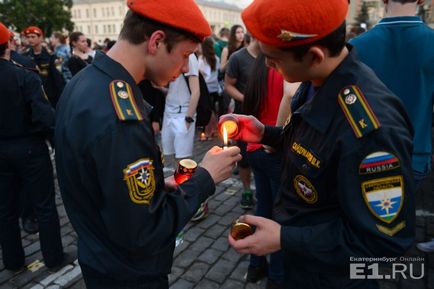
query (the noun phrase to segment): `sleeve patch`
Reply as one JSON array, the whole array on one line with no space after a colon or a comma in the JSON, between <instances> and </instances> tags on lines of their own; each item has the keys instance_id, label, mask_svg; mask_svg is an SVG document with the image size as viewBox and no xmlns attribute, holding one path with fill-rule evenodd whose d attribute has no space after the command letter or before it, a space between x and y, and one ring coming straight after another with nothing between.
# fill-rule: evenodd
<instances>
[{"instance_id":1,"label":"sleeve patch","mask_svg":"<svg viewBox=\"0 0 434 289\"><path fill-rule=\"evenodd\" d=\"M375 179L361 183L362 193L366 204L371 213L377 218L383 222L389 224L393 222L398 216L402 208L404 196L403 191L403 180L402 176L394 176L390 177Z\"/></svg>"},{"instance_id":2,"label":"sleeve patch","mask_svg":"<svg viewBox=\"0 0 434 289\"><path fill-rule=\"evenodd\" d=\"M379 224L376 224L377 229L381 232L391 237L392 237L397 233L404 228L405 228L406 224L405 221L403 221L401 222L395 226L391 228L389 228Z\"/></svg>"},{"instance_id":3,"label":"sleeve patch","mask_svg":"<svg viewBox=\"0 0 434 289\"><path fill-rule=\"evenodd\" d=\"M370 154L363 159L359 167L359 175L365 175L379 173L396 169L400 167L399 159L394 155L390 153L383 151L379 151Z\"/></svg>"},{"instance_id":4,"label":"sleeve patch","mask_svg":"<svg viewBox=\"0 0 434 289\"><path fill-rule=\"evenodd\" d=\"M156 187L154 172L154 168L152 160L148 159L141 159L129 165L123 170L124 176L124 180L127 184L130 198L133 203L138 204L142 204L149 205L151 201L155 191Z\"/></svg>"},{"instance_id":5,"label":"sleeve patch","mask_svg":"<svg viewBox=\"0 0 434 289\"><path fill-rule=\"evenodd\" d=\"M115 80L110 83L109 88L112 102L117 115L120 120L124 121L139 120L143 120L143 117L139 110L134 97L131 87L127 82L120 80Z\"/></svg>"},{"instance_id":6,"label":"sleeve patch","mask_svg":"<svg viewBox=\"0 0 434 289\"><path fill-rule=\"evenodd\" d=\"M341 90L339 94L338 101L351 127L357 138L361 138L366 134L377 129L381 126L376 116L369 105L364 95L361 91L360 88L354 85L345 87Z\"/></svg>"}]
</instances>

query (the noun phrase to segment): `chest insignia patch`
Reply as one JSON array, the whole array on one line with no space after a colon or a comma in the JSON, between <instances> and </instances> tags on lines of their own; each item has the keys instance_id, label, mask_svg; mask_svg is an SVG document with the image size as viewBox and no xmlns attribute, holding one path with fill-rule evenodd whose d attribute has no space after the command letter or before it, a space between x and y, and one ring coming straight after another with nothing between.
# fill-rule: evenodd
<instances>
[{"instance_id":1,"label":"chest insignia patch","mask_svg":"<svg viewBox=\"0 0 434 289\"><path fill-rule=\"evenodd\" d=\"M300 156L308 161L310 165L318 169L320 168L321 161L314 155L311 151L304 147L300 144L296 142L295 142L292 144L291 151Z\"/></svg>"},{"instance_id":2,"label":"chest insignia patch","mask_svg":"<svg viewBox=\"0 0 434 289\"><path fill-rule=\"evenodd\" d=\"M297 175L294 179L293 183L295 189L297 193L303 200L309 204L313 204L317 202L318 198L318 194L315 188L312 184L307 178L302 175Z\"/></svg>"},{"instance_id":3,"label":"chest insignia patch","mask_svg":"<svg viewBox=\"0 0 434 289\"><path fill-rule=\"evenodd\" d=\"M112 103L116 113L119 119L123 121L136 120L143 120L143 117L138 107L130 85L126 82L121 80L115 80L110 83L109 87Z\"/></svg>"},{"instance_id":4,"label":"chest insignia patch","mask_svg":"<svg viewBox=\"0 0 434 289\"><path fill-rule=\"evenodd\" d=\"M370 174L379 173L395 169L400 167L399 159L394 155L390 153L382 151L378 151L368 155L361 163L359 167L359 174L363 175Z\"/></svg>"},{"instance_id":5,"label":"chest insignia patch","mask_svg":"<svg viewBox=\"0 0 434 289\"><path fill-rule=\"evenodd\" d=\"M393 222L398 216L403 204L403 200L404 196L403 191L403 180L402 176L393 176L384 178L376 179L365 182L362 183L362 191L365 202L372 214L380 220L389 224Z\"/></svg>"},{"instance_id":6,"label":"chest insignia patch","mask_svg":"<svg viewBox=\"0 0 434 289\"><path fill-rule=\"evenodd\" d=\"M338 101L340 106L342 110L357 138L360 138L364 135L370 132L379 128L380 124L377 118L359 87L354 85L352 85L342 89L339 94Z\"/></svg>"},{"instance_id":7,"label":"chest insignia patch","mask_svg":"<svg viewBox=\"0 0 434 289\"><path fill-rule=\"evenodd\" d=\"M127 183L129 194L131 201L137 204L144 204L149 205L152 198L154 194L156 186L154 172L154 167L150 159L141 159L136 162L129 165L123 170L124 174L124 179Z\"/></svg>"}]
</instances>

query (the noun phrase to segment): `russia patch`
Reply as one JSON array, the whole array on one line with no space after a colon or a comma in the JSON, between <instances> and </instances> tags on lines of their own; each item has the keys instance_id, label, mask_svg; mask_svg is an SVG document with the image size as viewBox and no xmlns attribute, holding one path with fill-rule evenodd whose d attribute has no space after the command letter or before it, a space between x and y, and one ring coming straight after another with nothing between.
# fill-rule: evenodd
<instances>
[{"instance_id":1,"label":"russia patch","mask_svg":"<svg viewBox=\"0 0 434 289\"><path fill-rule=\"evenodd\" d=\"M400 167L399 159L394 155L390 153L383 151L379 151L370 154L364 158L359 167L359 174L363 175L370 174L379 173L395 169Z\"/></svg>"},{"instance_id":2,"label":"russia patch","mask_svg":"<svg viewBox=\"0 0 434 289\"><path fill-rule=\"evenodd\" d=\"M376 179L361 183L364 200L367 206L373 215L382 221L389 224L393 222L398 216L403 204L403 200L404 196L403 191L403 180L402 176L393 176L384 178Z\"/></svg>"},{"instance_id":3,"label":"russia patch","mask_svg":"<svg viewBox=\"0 0 434 289\"><path fill-rule=\"evenodd\" d=\"M156 186L154 172L154 167L152 164L152 160L148 159L140 159L134 163L130 164L123 170L124 174L124 179L127 184L131 201L137 204L144 204L149 205L152 198L154 194Z\"/></svg>"}]
</instances>

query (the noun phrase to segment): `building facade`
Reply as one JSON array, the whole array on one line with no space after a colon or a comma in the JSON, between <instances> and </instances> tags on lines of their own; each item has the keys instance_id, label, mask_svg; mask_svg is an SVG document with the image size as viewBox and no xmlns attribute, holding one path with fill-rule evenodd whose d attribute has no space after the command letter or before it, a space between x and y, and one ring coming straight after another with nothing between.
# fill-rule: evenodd
<instances>
[{"instance_id":1,"label":"building facade","mask_svg":"<svg viewBox=\"0 0 434 289\"><path fill-rule=\"evenodd\" d=\"M83 32L88 37L100 45L107 38L112 40L116 40L122 27L123 19L128 10L125 0L73 0L73 6L71 10L72 14L72 20L75 24L74 30ZM235 24L242 24L241 15L241 10L239 7L222 2L213 2L201 0L196 0L197 3L210 24L214 32L218 32L221 27L230 27Z\"/></svg>"},{"instance_id":2,"label":"building facade","mask_svg":"<svg viewBox=\"0 0 434 289\"><path fill-rule=\"evenodd\" d=\"M369 21L369 25L371 26L376 24L384 15L384 9L383 0L351 0L349 12L347 18L347 23L351 25L355 23L355 20L360 11L364 1L368 9ZM434 0L425 0L423 4L419 6L419 11L417 12L422 18L423 16L424 21L434 27Z\"/></svg>"}]
</instances>

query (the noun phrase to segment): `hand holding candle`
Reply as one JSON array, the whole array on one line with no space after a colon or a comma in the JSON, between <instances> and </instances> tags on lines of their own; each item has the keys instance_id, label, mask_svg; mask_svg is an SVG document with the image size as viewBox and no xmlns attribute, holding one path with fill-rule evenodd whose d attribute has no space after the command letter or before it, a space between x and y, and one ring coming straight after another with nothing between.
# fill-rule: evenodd
<instances>
[{"instance_id":1,"label":"hand holding candle","mask_svg":"<svg viewBox=\"0 0 434 289\"><path fill-rule=\"evenodd\" d=\"M223 128L225 128L229 139L240 140L245 142L254 143L260 143L264 134L265 126L258 120L255 117L251 116L235 114L227 114L220 117L218 125L218 129L221 134L223 134Z\"/></svg>"}]
</instances>

